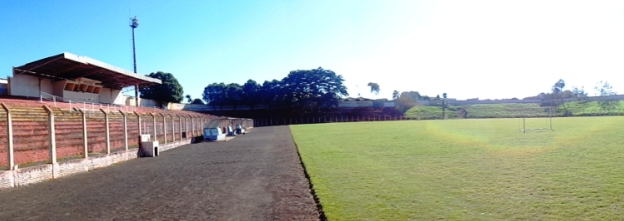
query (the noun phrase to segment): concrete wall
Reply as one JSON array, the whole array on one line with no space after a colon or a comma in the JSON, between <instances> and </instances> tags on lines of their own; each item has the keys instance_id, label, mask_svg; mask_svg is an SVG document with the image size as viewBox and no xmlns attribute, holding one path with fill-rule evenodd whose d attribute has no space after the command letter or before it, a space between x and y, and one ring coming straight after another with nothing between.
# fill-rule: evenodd
<instances>
[{"instance_id":1,"label":"concrete wall","mask_svg":"<svg viewBox=\"0 0 624 221\"><path fill-rule=\"evenodd\" d=\"M365 107L372 107L373 105L373 101L342 101L339 103L339 107L344 108Z\"/></svg>"},{"instance_id":2,"label":"concrete wall","mask_svg":"<svg viewBox=\"0 0 624 221\"><path fill-rule=\"evenodd\" d=\"M39 97L41 91L46 93L53 94L52 79L41 79L37 77L27 75L19 74L14 74L10 81L11 84L9 94L15 96Z\"/></svg>"},{"instance_id":3,"label":"concrete wall","mask_svg":"<svg viewBox=\"0 0 624 221\"><path fill-rule=\"evenodd\" d=\"M140 99L139 102L140 102L140 106L145 107L156 107L160 106L156 103L156 101L148 99Z\"/></svg>"},{"instance_id":4,"label":"concrete wall","mask_svg":"<svg viewBox=\"0 0 624 221\"><path fill-rule=\"evenodd\" d=\"M101 103L114 104L121 105L125 105L126 101L126 99L121 92L121 90L117 90L108 88L102 88L102 89L99 95L99 102Z\"/></svg>"},{"instance_id":5,"label":"concrete wall","mask_svg":"<svg viewBox=\"0 0 624 221\"><path fill-rule=\"evenodd\" d=\"M0 171L0 189L14 187L24 186L44 181L86 172L105 167L121 162L137 158L137 153L138 149L134 148L128 150L95 157L71 160L54 164L47 164L29 167L22 169L18 168L14 170ZM181 146L186 145L191 143L191 139L184 139L179 141L159 146L159 152L163 152Z\"/></svg>"}]
</instances>

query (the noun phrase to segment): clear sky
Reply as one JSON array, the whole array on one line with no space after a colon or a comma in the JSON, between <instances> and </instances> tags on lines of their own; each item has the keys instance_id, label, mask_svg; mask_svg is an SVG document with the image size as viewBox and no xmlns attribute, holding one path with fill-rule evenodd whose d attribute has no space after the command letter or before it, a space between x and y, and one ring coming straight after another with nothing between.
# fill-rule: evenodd
<instances>
[{"instance_id":1,"label":"clear sky","mask_svg":"<svg viewBox=\"0 0 624 221\"><path fill-rule=\"evenodd\" d=\"M566 87L583 86L593 96L595 82L608 80L619 94L624 93L624 1L557 1L539 0L512 1L446 0L442 1L392 0L291 0L215 1L207 0L189 1L99 1L93 0L59 1L38 1L0 0L0 71L0 77L10 76L12 67L64 52L85 56L132 71L132 45L129 18L136 15L140 24L136 31L138 73L143 74L160 71L173 73L192 98L200 98L204 87L213 82L242 83L252 78L261 84L264 80L281 79L293 70L323 67L343 76L351 96L373 97L366 85L370 81L380 84L381 92L376 98L390 98L393 90L406 91L414 90L432 96L446 92L452 98L464 99L471 98L489 99L533 96L548 90L560 77L566 81Z\"/></svg>"}]
</instances>

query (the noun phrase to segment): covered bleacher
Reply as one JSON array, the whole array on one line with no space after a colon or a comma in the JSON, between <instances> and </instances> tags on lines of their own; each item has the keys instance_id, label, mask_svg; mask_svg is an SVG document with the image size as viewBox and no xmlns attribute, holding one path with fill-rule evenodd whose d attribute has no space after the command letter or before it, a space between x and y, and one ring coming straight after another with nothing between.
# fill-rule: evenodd
<instances>
[{"instance_id":1,"label":"covered bleacher","mask_svg":"<svg viewBox=\"0 0 624 221\"><path fill-rule=\"evenodd\" d=\"M85 56L80 56L69 53L63 53L34 61L20 66L13 67L13 76L8 79L8 95L12 96L32 98L39 98L58 101L73 102L85 102L98 104L102 103L105 104L126 105L126 97L123 96L122 89L126 87L139 85L142 86L148 86L161 83L161 80L152 78L125 70Z\"/></svg>"}]
</instances>

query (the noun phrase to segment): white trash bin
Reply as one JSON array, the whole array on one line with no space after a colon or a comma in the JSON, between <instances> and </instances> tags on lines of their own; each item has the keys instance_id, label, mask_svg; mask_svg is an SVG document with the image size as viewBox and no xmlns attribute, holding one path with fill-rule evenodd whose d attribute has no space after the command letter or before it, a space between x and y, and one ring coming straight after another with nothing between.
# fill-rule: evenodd
<instances>
[{"instance_id":1,"label":"white trash bin","mask_svg":"<svg viewBox=\"0 0 624 221\"><path fill-rule=\"evenodd\" d=\"M139 157L157 157L159 154L158 145L159 147L159 142L157 141L151 141L151 135L149 134L143 134L139 136L141 137L140 147L140 152Z\"/></svg>"}]
</instances>

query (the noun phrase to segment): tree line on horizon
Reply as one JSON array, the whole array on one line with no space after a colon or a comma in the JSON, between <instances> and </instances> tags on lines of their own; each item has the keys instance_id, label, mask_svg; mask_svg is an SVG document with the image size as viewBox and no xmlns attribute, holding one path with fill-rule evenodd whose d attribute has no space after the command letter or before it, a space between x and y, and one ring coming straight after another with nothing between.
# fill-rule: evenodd
<instances>
[{"instance_id":1,"label":"tree line on horizon","mask_svg":"<svg viewBox=\"0 0 624 221\"><path fill-rule=\"evenodd\" d=\"M341 98L348 95L347 89L344 83L343 77L330 70L320 67L316 69L306 70L295 70L290 72L287 76L280 80L266 80L261 84L251 79L241 85L236 83L231 83L227 84L214 82L205 87L201 98L214 110L221 109L224 105L231 106L235 109L239 106L243 105L248 106L252 109L258 105L268 105L268 109L282 109L305 110L308 112L319 112L325 109L337 107Z\"/></svg>"},{"instance_id":2,"label":"tree line on horizon","mask_svg":"<svg viewBox=\"0 0 624 221\"><path fill-rule=\"evenodd\" d=\"M270 81L266 80L261 84L251 79L243 84L231 83L227 84L214 82L205 87L201 99L192 99L190 95L185 96L192 104L203 104L204 101L215 110L222 110L223 106L230 106L235 109L239 106L247 106L253 109L258 105L267 105L269 110L278 109L302 110L306 112L318 113L328 109L338 107L340 100L344 97L349 95L342 76L332 71L321 67L310 70L294 70L281 80L274 79ZM182 87L174 76L170 73L158 71L145 76L162 80L162 84L139 88L142 98L155 100L162 108L165 104L172 102L181 102L184 97ZM567 88L564 79L559 79L552 86L550 91L540 93L535 96L526 97L522 100L539 99L542 106L550 106L566 108L564 100L575 97L578 101L586 101L588 94L583 87L575 87ZM394 90L392 96L397 110L404 112L417 105L419 101L426 100L431 105L440 106L442 110L446 109L446 93L432 97L422 95L417 91L407 91L401 92ZM599 81L593 89L601 96L617 95L611 84L605 81ZM598 103L602 108L607 109L617 106L617 101L603 100ZM380 85L371 81L368 85L371 89L371 93L378 94L380 90Z\"/></svg>"}]
</instances>

